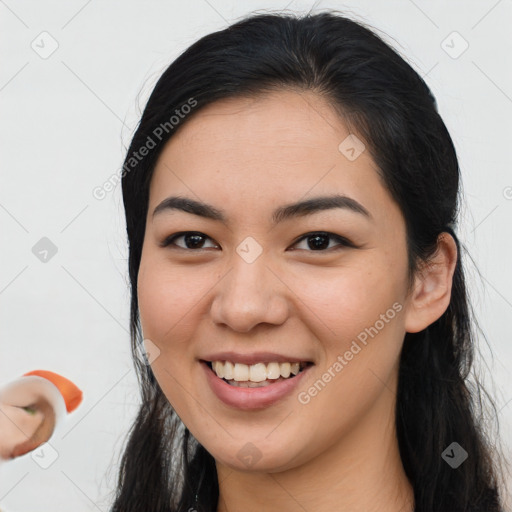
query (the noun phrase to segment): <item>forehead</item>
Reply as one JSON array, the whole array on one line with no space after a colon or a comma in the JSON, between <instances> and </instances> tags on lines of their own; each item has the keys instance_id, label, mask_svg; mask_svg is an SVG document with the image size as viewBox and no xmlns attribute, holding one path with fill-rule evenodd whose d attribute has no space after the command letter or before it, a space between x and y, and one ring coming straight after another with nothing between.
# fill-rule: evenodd
<instances>
[{"instance_id":1,"label":"forehead","mask_svg":"<svg viewBox=\"0 0 512 512\"><path fill-rule=\"evenodd\" d=\"M278 91L251 98L231 98L215 102L194 113L168 142L159 157L151 183L150 198L150 210L169 195L184 194L224 208L230 206L240 214L248 215L259 211L267 213L269 207L313 196L324 195L335 192L351 196L376 214L390 205L392 199L380 180L375 163L356 134L351 134L343 120L325 99L311 92ZM355 142L360 145L355 148L359 154L355 159L344 150Z\"/></svg>"},{"instance_id":2,"label":"forehead","mask_svg":"<svg viewBox=\"0 0 512 512\"><path fill-rule=\"evenodd\" d=\"M283 90L266 93L253 97L228 98L213 103L194 113L170 142L169 146L180 145L182 149L190 145L200 152L209 152L214 151L219 154L225 151L238 156L243 155L254 156L255 150L262 148L272 149L273 158L280 156L288 161L295 156L297 160L302 157L315 158L315 152L324 150L333 144L335 150L340 136L349 134L342 120L324 99L310 91L300 92ZM201 141L208 141L208 146L201 147Z\"/></svg>"}]
</instances>

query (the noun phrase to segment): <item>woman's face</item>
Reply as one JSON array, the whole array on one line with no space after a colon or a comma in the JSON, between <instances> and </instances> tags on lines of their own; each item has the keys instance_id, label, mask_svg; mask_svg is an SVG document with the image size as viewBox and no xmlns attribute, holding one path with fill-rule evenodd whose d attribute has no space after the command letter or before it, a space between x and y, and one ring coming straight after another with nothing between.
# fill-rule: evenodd
<instances>
[{"instance_id":1,"label":"woman's face","mask_svg":"<svg viewBox=\"0 0 512 512\"><path fill-rule=\"evenodd\" d=\"M152 359L152 368L162 390L186 426L217 461L232 468L276 471L298 466L329 449L335 450L363 435L377 444L384 428L392 428L399 353L404 339L407 310L407 260L405 226L402 214L381 181L369 153L324 100L314 94L283 91L252 99L221 100L194 113L170 141L160 156L151 182L148 214L138 281L138 298L143 334ZM267 380L253 387L230 384L214 374L205 361L230 361L216 366L231 379ZM184 211L176 204L154 210L172 195L207 205L195 213ZM310 363L299 375L277 381L275 376L288 373L288 363ZM315 199L336 196L349 198L323 208L314 208ZM172 234L194 232L162 245ZM311 200L310 208L289 206Z\"/></svg>"}]
</instances>

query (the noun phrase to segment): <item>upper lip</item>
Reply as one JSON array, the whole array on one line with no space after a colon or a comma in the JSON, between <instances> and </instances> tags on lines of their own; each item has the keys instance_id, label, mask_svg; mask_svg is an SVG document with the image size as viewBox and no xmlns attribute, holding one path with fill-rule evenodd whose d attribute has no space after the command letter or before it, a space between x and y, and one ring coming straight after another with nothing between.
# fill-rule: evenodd
<instances>
[{"instance_id":1,"label":"upper lip","mask_svg":"<svg viewBox=\"0 0 512 512\"><path fill-rule=\"evenodd\" d=\"M200 358L201 360L209 362L218 361L228 361L235 363L250 365L253 365L257 363L265 363L276 362L280 363L291 362L289 363L298 362L312 362L312 360L308 358L298 357L279 354L271 352L255 352L246 354L229 351L225 352L218 352L205 355Z\"/></svg>"}]
</instances>

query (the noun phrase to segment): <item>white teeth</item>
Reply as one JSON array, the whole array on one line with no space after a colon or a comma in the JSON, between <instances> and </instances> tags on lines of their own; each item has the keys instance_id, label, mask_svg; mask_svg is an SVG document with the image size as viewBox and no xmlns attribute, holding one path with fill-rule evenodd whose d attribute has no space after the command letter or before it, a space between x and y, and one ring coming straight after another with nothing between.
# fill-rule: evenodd
<instances>
[{"instance_id":1,"label":"white teeth","mask_svg":"<svg viewBox=\"0 0 512 512\"><path fill-rule=\"evenodd\" d=\"M275 362L274 362L267 364L267 379L278 379L281 375L280 367L279 363Z\"/></svg>"},{"instance_id":2,"label":"white teeth","mask_svg":"<svg viewBox=\"0 0 512 512\"><path fill-rule=\"evenodd\" d=\"M234 366L234 380L237 381L245 381L249 380L249 366L245 364L236 363ZM222 364L221 362L218 363Z\"/></svg>"},{"instance_id":3,"label":"white teeth","mask_svg":"<svg viewBox=\"0 0 512 512\"><path fill-rule=\"evenodd\" d=\"M247 382L260 383L270 380L276 380L280 378L286 378L299 374L301 367L301 363L297 362L292 363L288 362L283 363L273 362L267 364L263 363L257 363L253 365L249 365L238 363L233 363L229 361L212 361L212 368L219 378L223 378L230 381L241 382Z\"/></svg>"},{"instance_id":4,"label":"white teeth","mask_svg":"<svg viewBox=\"0 0 512 512\"><path fill-rule=\"evenodd\" d=\"M300 363L296 362L295 363L291 363L291 368L290 370L293 375L297 375L299 373L300 367Z\"/></svg>"},{"instance_id":5,"label":"white teeth","mask_svg":"<svg viewBox=\"0 0 512 512\"><path fill-rule=\"evenodd\" d=\"M225 361L223 366L225 367L223 369L224 373L223 378L227 379L228 380L233 380L234 378L234 364L229 361ZM223 363L219 362L217 362L221 364Z\"/></svg>"},{"instance_id":6,"label":"white teeth","mask_svg":"<svg viewBox=\"0 0 512 512\"><path fill-rule=\"evenodd\" d=\"M221 361L216 361L212 363L212 365L213 369L220 378L224 378L225 376L224 370L224 366Z\"/></svg>"},{"instance_id":7,"label":"white teeth","mask_svg":"<svg viewBox=\"0 0 512 512\"><path fill-rule=\"evenodd\" d=\"M266 365L262 363L258 363L249 367L249 380L253 382L261 382L267 379L267 374Z\"/></svg>"},{"instance_id":8,"label":"white teeth","mask_svg":"<svg viewBox=\"0 0 512 512\"><path fill-rule=\"evenodd\" d=\"M284 378L288 378L290 375L291 371L291 364L289 363L282 363L280 366L280 370L281 376Z\"/></svg>"}]
</instances>

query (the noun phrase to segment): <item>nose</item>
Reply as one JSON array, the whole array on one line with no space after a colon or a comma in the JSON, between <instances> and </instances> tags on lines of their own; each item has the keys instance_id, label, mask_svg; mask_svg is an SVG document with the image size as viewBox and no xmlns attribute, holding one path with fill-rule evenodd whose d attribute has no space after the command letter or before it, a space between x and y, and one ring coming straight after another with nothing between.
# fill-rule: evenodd
<instances>
[{"instance_id":1,"label":"nose","mask_svg":"<svg viewBox=\"0 0 512 512\"><path fill-rule=\"evenodd\" d=\"M217 290L211 305L211 317L216 324L228 326L233 330L239 332L248 332L260 323L280 325L286 321L289 313L289 295L290 291L284 283L285 279L270 267L262 254L256 261L249 263L235 254L233 265L215 289Z\"/></svg>"}]
</instances>

